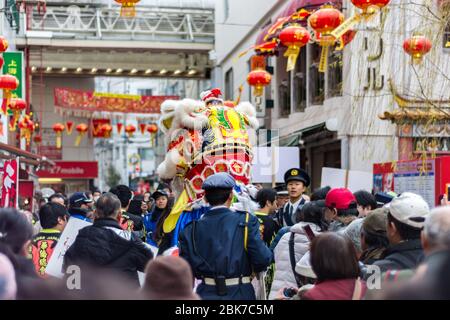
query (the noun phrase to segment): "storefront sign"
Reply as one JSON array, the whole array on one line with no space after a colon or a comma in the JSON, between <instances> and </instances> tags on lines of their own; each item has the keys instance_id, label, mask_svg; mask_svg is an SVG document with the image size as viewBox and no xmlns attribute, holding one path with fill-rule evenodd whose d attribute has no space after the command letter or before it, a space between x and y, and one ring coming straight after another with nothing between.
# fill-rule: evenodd
<instances>
[{"instance_id":1,"label":"storefront sign","mask_svg":"<svg viewBox=\"0 0 450 320\"><path fill-rule=\"evenodd\" d=\"M23 67L23 52L4 52L3 55L4 62L3 69L3 74L6 74L14 76L19 80L19 85L16 90L12 91L12 98L24 98L24 94L23 90L24 86Z\"/></svg>"},{"instance_id":2,"label":"storefront sign","mask_svg":"<svg viewBox=\"0 0 450 320\"><path fill-rule=\"evenodd\" d=\"M3 171L3 176L1 180L2 182L1 193L0 208L10 207L17 208L18 206L18 192L19 162L18 158L13 160L9 160L4 162L3 168L2 173Z\"/></svg>"},{"instance_id":3,"label":"storefront sign","mask_svg":"<svg viewBox=\"0 0 450 320\"><path fill-rule=\"evenodd\" d=\"M94 161L90 162L70 161L56 161L56 165L50 169L46 170L41 170L37 172L38 178L49 178L72 179L94 179L98 177L98 162Z\"/></svg>"}]
</instances>

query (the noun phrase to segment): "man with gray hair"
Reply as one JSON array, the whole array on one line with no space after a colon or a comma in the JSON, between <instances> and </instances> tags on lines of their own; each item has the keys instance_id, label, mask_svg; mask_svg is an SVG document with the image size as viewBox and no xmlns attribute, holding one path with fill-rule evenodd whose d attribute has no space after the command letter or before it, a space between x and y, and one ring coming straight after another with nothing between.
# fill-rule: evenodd
<instances>
[{"instance_id":1,"label":"man with gray hair","mask_svg":"<svg viewBox=\"0 0 450 320\"><path fill-rule=\"evenodd\" d=\"M153 256L151 249L144 244L133 232L122 229L119 223L121 219L121 203L118 197L111 193L105 193L97 200L96 207L96 218L92 226L86 227L80 230L73 244L66 253L64 259L64 267L66 268L72 265L84 266L96 268L113 270L127 277L134 286L139 287L139 281L137 271L143 272L147 263Z\"/></svg>"},{"instance_id":2,"label":"man with gray hair","mask_svg":"<svg viewBox=\"0 0 450 320\"><path fill-rule=\"evenodd\" d=\"M418 270L418 274L433 275L446 258L446 253L450 248L450 206L441 206L433 209L428 216L425 217L423 230L421 234L421 241L425 256L425 260Z\"/></svg>"}]
</instances>

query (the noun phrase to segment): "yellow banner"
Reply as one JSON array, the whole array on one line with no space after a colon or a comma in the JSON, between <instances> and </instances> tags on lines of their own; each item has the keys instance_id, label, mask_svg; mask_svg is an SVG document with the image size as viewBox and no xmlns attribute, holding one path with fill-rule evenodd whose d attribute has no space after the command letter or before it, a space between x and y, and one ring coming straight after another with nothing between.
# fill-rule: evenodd
<instances>
[{"instance_id":1,"label":"yellow banner","mask_svg":"<svg viewBox=\"0 0 450 320\"><path fill-rule=\"evenodd\" d=\"M335 37L335 39L339 39L340 38L349 30L355 25L361 21L361 15L357 14L349 18L341 24L341 25L331 32L331 35Z\"/></svg>"},{"instance_id":2,"label":"yellow banner","mask_svg":"<svg viewBox=\"0 0 450 320\"><path fill-rule=\"evenodd\" d=\"M319 65L319 72L324 73L325 73L326 69L327 69L329 52L329 46L327 45L328 46L323 46L321 52L321 57Z\"/></svg>"},{"instance_id":3,"label":"yellow banner","mask_svg":"<svg viewBox=\"0 0 450 320\"><path fill-rule=\"evenodd\" d=\"M93 92L93 96L98 97L114 98L123 99L141 100L141 96L137 95L118 94L104 93Z\"/></svg>"}]
</instances>

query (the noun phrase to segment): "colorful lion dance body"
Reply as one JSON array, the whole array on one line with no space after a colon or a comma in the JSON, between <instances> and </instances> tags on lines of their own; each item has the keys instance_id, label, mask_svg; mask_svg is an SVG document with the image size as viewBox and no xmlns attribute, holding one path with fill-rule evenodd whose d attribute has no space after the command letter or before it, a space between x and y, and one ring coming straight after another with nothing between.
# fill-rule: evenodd
<instances>
[{"instance_id":1,"label":"colorful lion dance body","mask_svg":"<svg viewBox=\"0 0 450 320\"><path fill-rule=\"evenodd\" d=\"M183 228L185 224L197 218L200 212L194 212L195 204L201 201L203 196L202 183L210 175L220 172L228 172L237 180L238 186L235 190L236 199L240 202L246 202L246 185L250 183L251 173L252 151L249 133L249 128L257 130L258 126L255 109L249 102L244 102L237 105L232 102L225 102L220 98L221 94L220 89L215 89L202 93L201 101L186 99L177 101L169 100L163 103L161 109L162 114L159 126L164 134L167 147L167 153L164 160L157 169L158 176L164 180L170 180L177 198L175 205L171 213L164 223L164 232L168 233ZM246 205L241 205L242 210L248 209Z\"/></svg>"}]
</instances>

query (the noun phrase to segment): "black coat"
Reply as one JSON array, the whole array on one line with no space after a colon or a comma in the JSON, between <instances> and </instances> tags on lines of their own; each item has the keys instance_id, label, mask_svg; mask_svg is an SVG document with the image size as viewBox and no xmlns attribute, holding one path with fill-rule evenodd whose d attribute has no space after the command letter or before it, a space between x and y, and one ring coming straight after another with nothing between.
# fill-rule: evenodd
<instances>
[{"instance_id":1,"label":"black coat","mask_svg":"<svg viewBox=\"0 0 450 320\"><path fill-rule=\"evenodd\" d=\"M424 257L423 250L419 239L405 241L394 245L389 246L384 253L384 258L375 262L374 265L380 267L381 271L385 272L389 270L395 270L414 269L423 261Z\"/></svg>"},{"instance_id":2,"label":"black coat","mask_svg":"<svg viewBox=\"0 0 450 320\"><path fill-rule=\"evenodd\" d=\"M64 269L71 265L86 265L91 267L102 268L121 272L126 276L133 281L136 286L139 286L139 281L137 271L143 272L147 263L153 256L152 252L139 238L129 231L122 230L118 222L112 219L97 219L92 226L84 227L79 233L75 241L65 254L64 261Z\"/></svg>"}]
</instances>

